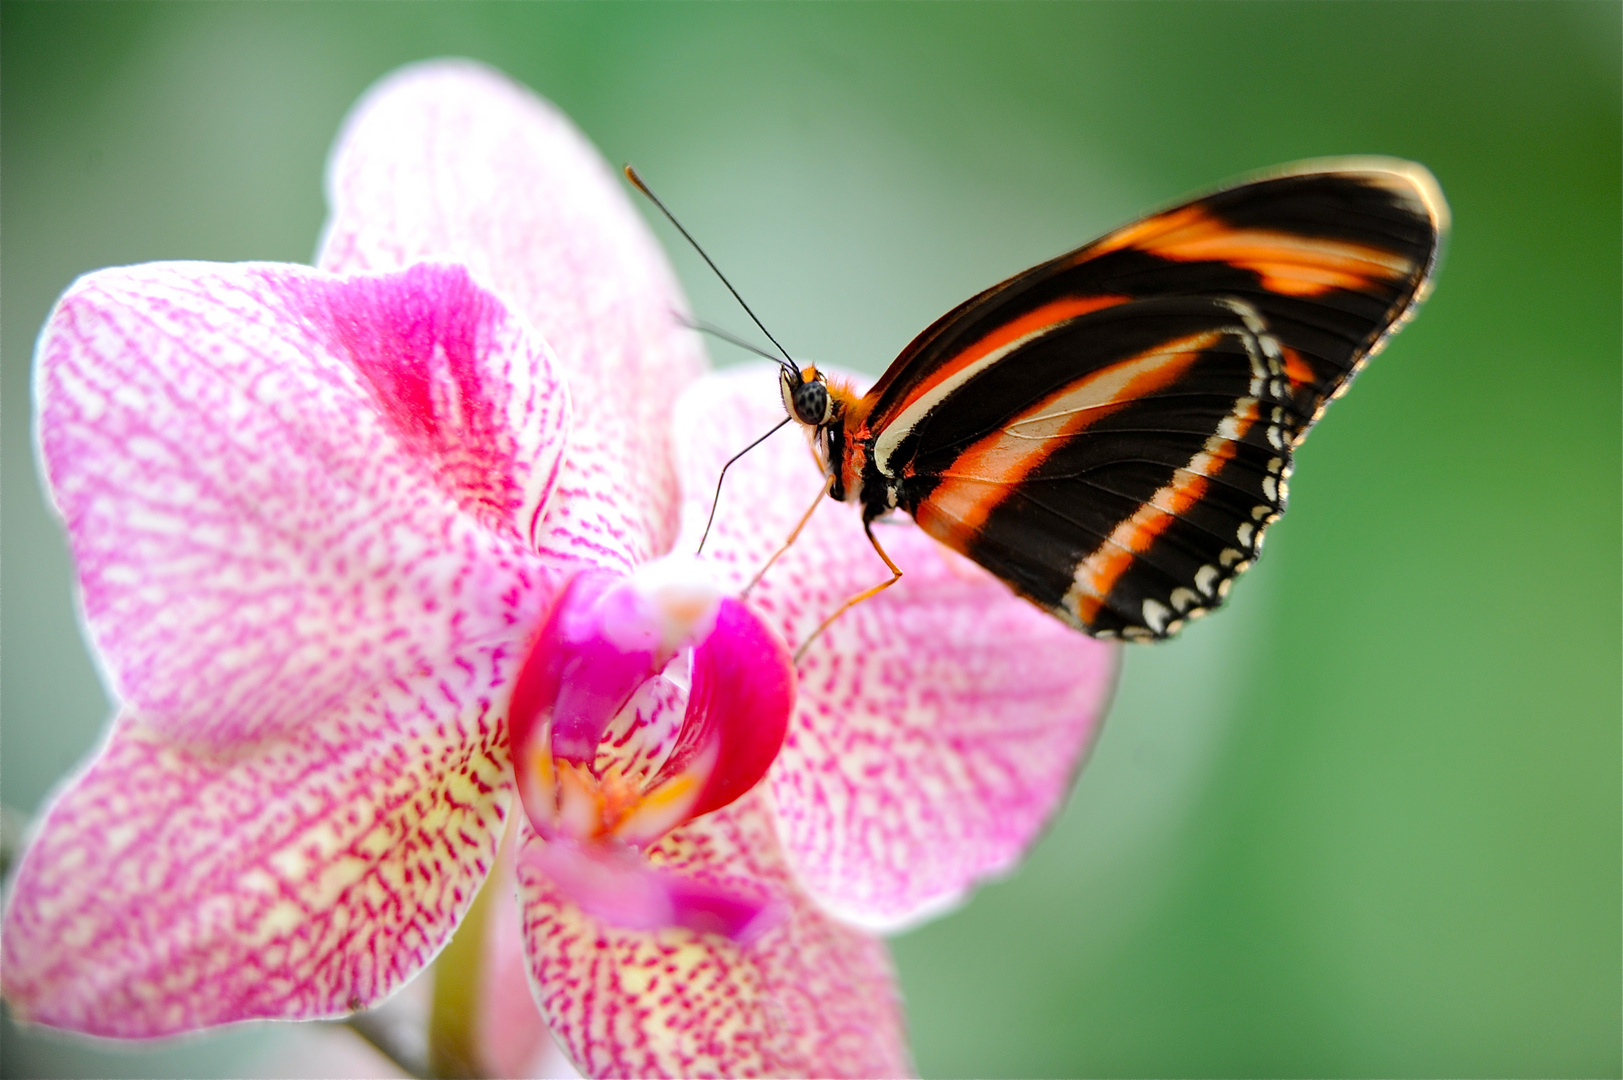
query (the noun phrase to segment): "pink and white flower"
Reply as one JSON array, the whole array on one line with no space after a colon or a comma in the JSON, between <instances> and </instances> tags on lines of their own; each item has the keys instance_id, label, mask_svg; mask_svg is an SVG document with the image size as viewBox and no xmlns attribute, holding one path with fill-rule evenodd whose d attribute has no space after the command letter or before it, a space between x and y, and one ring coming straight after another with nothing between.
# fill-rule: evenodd
<instances>
[{"instance_id":1,"label":"pink and white flower","mask_svg":"<svg viewBox=\"0 0 1623 1080\"><path fill-rule=\"evenodd\" d=\"M884 945L857 926L892 928L955 901L980 878L1010 868L1061 799L1110 692L1116 653L1064 629L905 523L883 534L908 576L834 625L792 673L784 648L880 573L854 515L829 506L747 600L734 595L787 532L820 482L806 450L786 431L733 470L702 571L658 558L695 544L720 460L779 417L770 373L703 376L703 353L670 314L684 304L656 245L598 155L556 111L494 73L469 63L435 62L396 73L363 98L338 142L328 178L332 211L317 267L169 263L97 272L61 299L39 344L37 387L41 456L80 571L86 625L121 706L102 749L47 810L16 877L4 925L4 994L21 1019L91 1034L142 1039L246 1019L337 1017L380 1001L417 973L446 942L491 868L515 790L521 794L517 872L523 943L538 1005L573 1060L591 1074L898 1074L910 1068Z\"/></svg>"}]
</instances>

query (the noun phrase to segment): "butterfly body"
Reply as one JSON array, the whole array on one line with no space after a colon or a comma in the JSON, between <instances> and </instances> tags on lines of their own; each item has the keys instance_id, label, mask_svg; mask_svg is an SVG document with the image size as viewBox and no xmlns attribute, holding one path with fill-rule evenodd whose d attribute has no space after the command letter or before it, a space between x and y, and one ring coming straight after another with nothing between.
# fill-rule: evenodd
<instances>
[{"instance_id":1,"label":"butterfly body","mask_svg":"<svg viewBox=\"0 0 1623 1080\"><path fill-rule=\"evenodd\" d=\"M1379 158L1300 165L1163 211L994 286L949 312L916 338L864 396L810 368L782 375L785 408L811 432L835 499L860 503L865 524L896 508L908 512L930 535L986 567L1019 593L1073 626L1099 637L1165 638L1223 601L1232 582L1259 554L1265 530L1285 510L1293 451L1328 404L1414 310L1428 289L1448 217L1436 183L1421 166Z\"/></svg>"}]
</instances>

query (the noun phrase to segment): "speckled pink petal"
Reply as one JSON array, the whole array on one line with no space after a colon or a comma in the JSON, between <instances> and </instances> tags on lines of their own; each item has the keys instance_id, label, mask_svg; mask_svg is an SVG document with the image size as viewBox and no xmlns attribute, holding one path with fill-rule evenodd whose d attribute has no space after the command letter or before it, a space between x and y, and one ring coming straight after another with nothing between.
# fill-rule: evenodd
<instances>
[{"instance_id":1,"label":"speckled pink petal","mask_svg":"<svg viewBox=\"0 0 1623 1080\"><path fill-rule=\"evenodd\" d=\"M961 898L977 880L1011 868L1058 806L1104 713L1114 684L1118 649L1082 636L1014 595L991 575L927 537L903 514L876 524L874 533L906 575L896 586L850 610L813 644L799 665L800 696L788 738L769 778L785 847L806 888L829 909L860 924L888 928L906 923ZM791 425L732 466L705 554L741 585L781 543L820 490L822 482L803 435ZM824 502L800 537L751 595L751 602L794 646L845 600L890 576L863 536L857 507ZM689 493L678 551L698 542L721 463L783 417L774 368L751 366L704 379L679 400L675 427L684 490Z\"/></svg>"},{"instance_id":2,"label":"speckled pink petal","mask_svg":"<svg viewBox=\"0 0 1623 1080\"><path fill-rule=\"evenodd\" d=\"M476 1050L486 1071L492 1076L509 1077L552 1075L528 1071L546 1049L551 1037L531 994L513 863L516 825L511 822L485 888L492 893L486 922L478 1008L475 1019Z\"/></svg>"},{"instance_id":3,"label":"speckled pink petal","mask_svg":"<svg viewBox=\"0 0 1623 1080\"><path fill-rule=\"evenodd\" d=\"M552 486L566 435L567 397L534 336L458 266L422 265L381 277L341 278L299 266L160 264L104 271L80 279L59 302L40 340L36 385L43 464L78 565L88 625L117 694L153 728L234 748L240 740L291 735L332 708L438 673L454 683L474 670L469 650L523 638L544 603L529 535Z\"/></svg>"},{"instance_id":4,"label":"speckled pink petal","mask_svg":"<svg viewBox=\"0 0 1623 1080\"><path fill-rule=\"evenodd\" d=\"M760 791L668 835L651 851L655 864L729 890L773 893L787 908L787 914L749 946L689 930L635 931L603 925L563 899L543 874L520 863L519 878L526 934L541 1005L553 1031L583 1072L592 1076L900 1076L910 1074L903 1020L885 947L872 937L829 919L793 883ZM521 844L543 843L521 822Z\"/></svg>"},{"instance_id":5,"label":"speckled pink petal","mask_svg":"<svg viewBox=\"0 0 1623 1080\"><path fill-rule=\"evenodd\" d=\"M678 742L654 782L694 769L704 776L703 784L689 813L696 817L728 805L759 783L781 750L796 697L795 676L788 650L779 636L745 603L730 597L722 599L711 635L695 650L691 692Z\"/></svg>"},{"instance_id":6,"label":"speckled pink petal","mask_svg":"<svg viewBox=\"0 0 1623 1080\"><path fill-rule=\"evenodd\" d=\"M465 667L402 680L363 702L314 717L285 739L215 749L179 743L128 714L119 720L103 752L51 807L17 872L3 926L3 987L15 1015L24 1020L96 1035L136 1038L165 1035L243 1019L332 1017L375 1004L416 973L446 941L490 868L511 794L500 710L489 696L504 661L491 651L464 657Z\"/></svg>"},{"instance_id":7,"label":"speckled pink petal","mask_svg":"<svg viewBox=\"0 0 1623 1080\"><path fill-rule=\"evenodd\" d=\"M318 263L326 268L347 271L396 267L426 256L448 256L465 262L531 322L553 346L574 397L577 433L540 542L543 553L623 570L667 549L675 531L678 498L667 445L671 400L704 366L701 346L672 316L687 307L656 243L625 195L626 187L568 120L550 105L488 68L466 61L434 61L405 68L375 85L354 109L332 155L327 183L331 214Z\"/></svg>"}]
</instances>

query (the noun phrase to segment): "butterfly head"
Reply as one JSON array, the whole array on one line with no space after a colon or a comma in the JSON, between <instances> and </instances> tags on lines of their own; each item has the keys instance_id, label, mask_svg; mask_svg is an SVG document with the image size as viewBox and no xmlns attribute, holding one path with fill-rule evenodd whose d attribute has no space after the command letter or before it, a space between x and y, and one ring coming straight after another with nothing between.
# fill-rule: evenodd
<instances>
[{"instance_id":1,"label":"butterfly head","mask_svg":"<svg viewBox=\"0 0 1623 1080\"><path fill-rule=\"evenodd\" d=\"M833 402L826 377L809 364L803 369L783 368L780 373L780 386L785 407L791 417L807 427L820 428L829 423L833 415Z\"/></svg>"}]
</instances>

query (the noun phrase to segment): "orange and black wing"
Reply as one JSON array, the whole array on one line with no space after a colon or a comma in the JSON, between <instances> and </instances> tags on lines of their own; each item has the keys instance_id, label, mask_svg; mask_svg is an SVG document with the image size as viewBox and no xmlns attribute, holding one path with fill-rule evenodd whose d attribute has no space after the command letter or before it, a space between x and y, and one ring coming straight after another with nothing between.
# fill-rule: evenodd
<instances>
[{"instance_id":1,"label":"orange and black wing","mask_svg":"<svg viewBox=\"0 0 1623 1080\"><path fill-rule=\"evenodd\" d=\"M1128 302L1087 315L1027 345L1004 362L1014 367L984 369L940 403L893 447L874 446L898 471L899 503L933 536L990 569L1022 594L1076 627L1102 637L1161 638L1216 605L1255 557L1265 529L1283 510L1291 458L1288 433L1290 407L1280 353L1255 310L1235 299L1170 298Z\"/></svg>"},{"instance_id":2,"label":"orange and black wing","mask_svg":"<svg viewBox=\"0 0 1623 1080\"><path fill-rule=\"evenodd\" d=\"M1419 164L1385 158L1349 158L1296 164L1148 217L992 287L942 317L908 346L869 393L868 426L875 431L896 420L925 393L990 354L1105 305L1137 299L1196 295L1237 297L1257 309L1281 344L1300 437L1363 364L1410 315L1426 294L1448 224L1448 209L1434 178Z\"/></svg>"},{"instance_id":3,"label":"orange and black wing","mask_svg":"<svg viewBox=\"0 0 1623 1080\"><path fill-rule=\"evenodd\" d=\"M1324 408L1423 297L1438 254L1447 208L1428 172L1407 163L1362 161L1300 167L1162 212L998 285L951 312L911 344L863 402L867 465L928 532L987 567L1041 606L1095 635L1159 639L1216 605L1259 550L1264 529L1284 510L1292 450Z\"/></svg>"}]
</instances>

